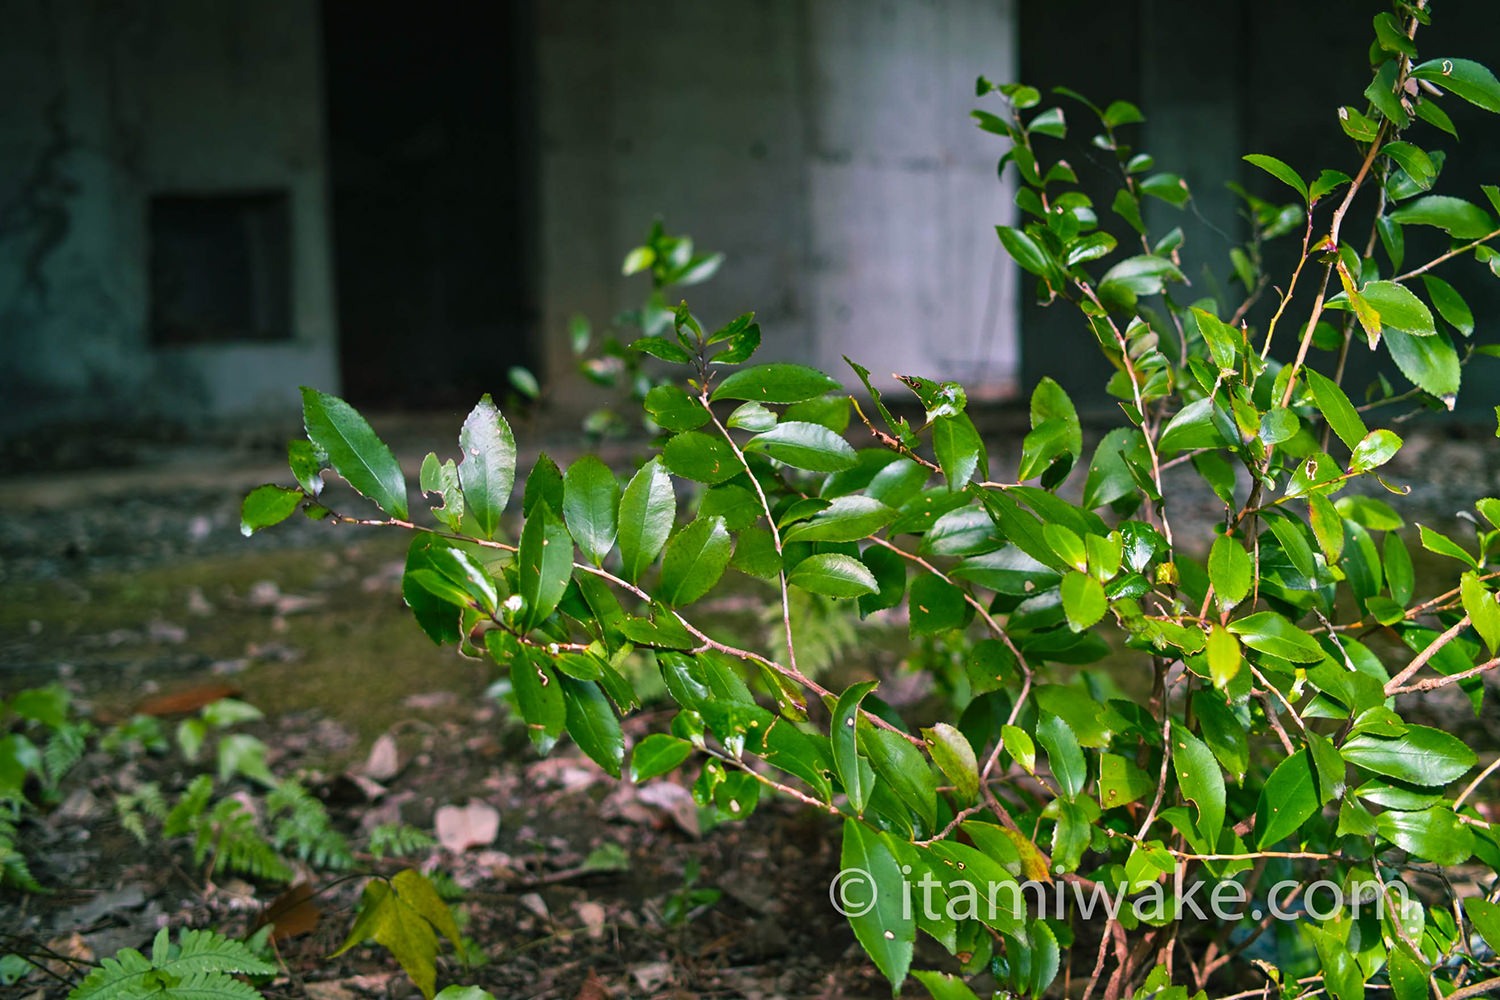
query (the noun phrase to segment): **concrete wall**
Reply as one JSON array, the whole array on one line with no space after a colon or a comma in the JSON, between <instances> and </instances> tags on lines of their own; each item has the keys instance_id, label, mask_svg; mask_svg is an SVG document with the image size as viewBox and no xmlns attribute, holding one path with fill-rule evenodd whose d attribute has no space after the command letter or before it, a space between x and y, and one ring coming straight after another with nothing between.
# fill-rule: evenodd
<instances>
[{"instance_id":1,"label":"concrete wall","mask_svg":"<svg viewBox=\"0 0 1500 1000\"><path fill-rule=\"evenodd\" d=\"M762 359L801 359L853 380L840 355L877 363L882 383L895 371L962 378L977 391L1008 391L1018 368L1014 278L991 228L1010 217L1010 195L994 179L1001 141L976 130L968 116L976 75L1006 80L1015 66L1012 4L987 0L871 3L860 0L769 0L724 5L678 0L643 9L602 0L565 0L538 5L538 66L544 331L551 371L563 374L569 365L563 332L573 311L598 319L639 303L645 280L619 277L621 255L660 214L671 231L692 233L701 248L725 251L728 259L719 278L686 291L697 314L714 324L753 308L764 328Z\"/></svg>"},{"instance_id":2,"label":"concrete wall","mask_svg":"<svg viewBox=\"0 0 1500 1000\"><path fill-rule=\"evenodd\" d=\"M329 269L317 7L302 0L129 0L0 0L0 91L7 95L0 126L0 428L12 430L45 422L278 411L293 407L298 382L336 386L335 318ZM283 188L290 198L292 340L274 343L154 348L149 343L147 206L153 193L208 194Z\"/></svg>"}]
</instances>

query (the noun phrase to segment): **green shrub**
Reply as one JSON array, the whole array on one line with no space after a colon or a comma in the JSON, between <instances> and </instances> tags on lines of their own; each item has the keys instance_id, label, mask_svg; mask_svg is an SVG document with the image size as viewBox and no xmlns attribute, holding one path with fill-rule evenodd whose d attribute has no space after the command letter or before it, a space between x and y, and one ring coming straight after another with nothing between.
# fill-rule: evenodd
<instances>
[{"instance_id":1,"label":"green shrub","mask_svg":"<svg viewBox=\"0 0 1500 1000\"><path fill-rule=\"evenodd\" d=\"M1500 274L1500 190L1486 186L1483 203L1432 192L1444 157L1421 147L1453 129L1443 109L1462 101L1500 113L1500 83L1476 62L1415 57L1425 9L1404 4L1376 19L1372 86L1338 118L1354 145L1349 169L1305 179L1273 157L1250 155L1289 203L1244 197L1252 238L1226 264L1243 289L1193 299L1180 267L1182 232L1148 233L1145 199L1183 208L1190 192L1122 138L1142 115L1126 101L1100 107L1066 91L1067 114L1029 86L979 84L979 126L1010 141L1001 166L1018 174L1021 226L999 228L999 240L1047 299L1073 307L1116 371L1107 386L1126 417L1088 456L1074 402L1049 378L1035 388L1018 468L1009 476L989 456L958 384L902 377L924 412L920 422L896 416L858 364L859 403L828 374L787 362L749 366L761 333L750 314L712 331L660 298L633 350L675 367L679 378L644 393L657 453L623 482L597 458L535 462L519 492L523 525L514 537L503 526L517 477L515 437L487 396L461 427L456 461L429 454L420 478L436 527L414 523L401 468L365 420L342 400L304 388L306 437L289 450L297 487L260 486L243 505L247 533L292 515L411 530L402 594L428 636L508 669L512 698L543 753L565 733L608 773L641 781L689 767L696 801L725 820L745 818L765 793L790 796L842 820L844 882L830 889L874 962L898 990L909 974L919 930L953 956L947 969L990 973L1003 991L1030 996L1085 981L1084 996L1186 997L1191 990L1362 998L1368 989L1408 1000L1479 995L1499 982L1500 908L1455 884L1494 886L1500 838L1474 807L1476 754L1453 734L1402 717L1417 695L1455 684L1477 711L1500 638L1494 567L1500 500L1481 500L1470 539L1417 530L1434 568L1417 577L1396 499L1381 499L1380 470L1403 445L1394 430L1369 425L1398 402L1451 410L1468 363L1496 351L1442 271L1471 259ZM806 669L793 619L803 591L865 616L904 605L910 630L939 656L953 715L915 733L869 682L831 692ZM745 650L692 611L733 570L762 583L780 621L778 643ZM678 709L670 727L627 748L619 718L640 703L623 663L646 654ZM1080 126L1119 171L1108 206L1093 203L1047 144ZM1008 895L1020 882L1128 899L1115 914L1041 913ZM1378 383L1358 406L1340 385L1349 355L1367 350L1388 358L1410 386ZM1219 503L1209 527L1174 519L1174 478L1195 475ZM322 470L330 468L385 512L380 518L333 511L322 502ZM1291 275L1259 271L1263 241L1301 235ZM1445 234L1448 244L1428 260L1404 261L1405 233ZM1196 918L1214 886L1237 888L1242 904L1228 916ZM974 996L961 979L927 971L913 973L939 998ZM650 244L627 258L626 270L665 266ZM1244 321L1262 294L1275 308L1262 329ZM1099 225L1107 210L1130 237L1122 244Z\"/></svg>"}]
</instances>

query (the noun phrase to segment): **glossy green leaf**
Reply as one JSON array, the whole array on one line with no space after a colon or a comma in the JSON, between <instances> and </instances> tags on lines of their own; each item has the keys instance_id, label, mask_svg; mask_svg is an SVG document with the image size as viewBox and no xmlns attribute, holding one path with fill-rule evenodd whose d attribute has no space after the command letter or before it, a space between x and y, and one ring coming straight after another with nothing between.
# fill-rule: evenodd
<instances>
[{"instance_id":1,"label":"glossy green leaf","mask_svg":"<svg viewBox=\"0 0 1500 1000\"><path fill-rule=\"evenodd\" d=\"M1422 80L1426 80L1454 94L1476 106L1493 113L1500 113L1500 83L1491 71L1482 64L1466 59L1441 58L1426 61L1412 68L1410 76Z\"/></svg>"},{"instance_id":2,"label":"glossy green leaf","mask_svg":"<svg viewBox=\"0 0 1500 1000\"><path fill-rule=\"evenodd\" d=\"M556 512L562 510L564 499L564 479L561 471L554 460L543 451L538 457L526 479L523 491L522 504L523 516L529 518L538 505L544 504Z\"/></svg>"},{"instance_id":3,"label":"glossy green leaf","mask_svg":"<svg viewBox=\"0 0 1500 1000\"><path fill-rule=\"evenodd\" d=\"M752 438L744 447L745 452L761 452L794 468L817 472L835 472L853 467L858 460L855 451L842 436L822 425L799 421L783 421L775 427Z\"/></svg>"},{"instance_id":4,"label":"glossy green leaf","mask_svg":"<svg viewBox=\"0 0 1500 1000\"><path fill-rule=\"evenodd\" d=\"M1261 169L1290 187L1300 195L1305 203L1308 199L1308 188L1297 172L1284 162L1274 157L1264 154L1250 154L1243 157L1244 160Z\"/></svg>"},{"instance_id":5,"label":"glossy green leaf","mask_svg":"<svg viewBox=\"0 0 1500 1000\"><path fill-rule=\"evenodd\" d=\"M753 321L753 312L741 315L709 336L707 342L713 344L723 342L727 344L724 350L710 359L714 364L727 365L738 365L750 359L761 344L761 330L758 324Z\"/></svg>"},{"instance_id":6,"label":"glossy green leaf","mask_svg":"<svg viewBox=\"0 0 1500 1000\"><path fill-rule=\"evenodd\" d=\"M1460 382L1460 363L1451 342L1442 332L1432 336L1409 336L1400 330L1387 330L1384 338L1387 348L1403 375L1415 385L1440 399L1451 410Z\"/></svg>"},{"instance_id":7,"label":"glossy green leaf","mask_svg":"<svg viewBox=\"0 0 1500 1000\"><path fill-rule=\"evenodd\" d=\"M1325 169L1321 171L1319 176L1313 183L1309 185L1308 196L1309 203L1314 204L1330 193L1347 184L1351 183L1351 178L1341 171Z\"/></svg>"},{"instance_id":8,"label":"glossy green leaf","mask_svg":"<svg viewBox=\"0 0 1500 1000\"><path fill-rule=\"evenodd\" d=\"M918 979L931 995L934 1000L978 1000L977 996L964 981L953 974L934 971L915 971L911 974Z\"/></svg>"},{"instance_id":9,"label":"glossy green leaf","mask_svg":"<svg viewBox=\"0 0 1500 1000\"><path fill-rule=\"evenodd\" d=\"M719 484L743 472L743 468L732 444L722 436L696 431L688 431L676 435L667 442L662 457L668 469L677 476L711 485Z\"/></svg>"},{"instance_id":10,"label":"glossy green leaf","mask_svg":"<svg viewBox=\"0 0 1500 1000\"><path fill-rule=\"evenodd\" d=\"M1099 792L1101 808L1108 809L1129 804L1152 794L1156 786L1155 778L1126 758L1116 754L1102 753L1100 759Z\"/></svg>"},{"instance_id":11,"label":"glossy green leaf","mask_svg":"<svg viewBox=\"0 0 1500 1000\"><path fill-rule=\"evenodd\" d=\"M1472 240L1492 234L1497 228L1494 218L1481 208L1462 199L1450 196L1430 195L1407 202L1389 214L1389 219L1406 226L1415 224L1433 226L1444 230L1455 240Z\"/></svg>"},{"instance_id":12,"label":"glossy green leaf","mask_svg":"<svg viewBox=\"0 0 1500 1000\"><path fill-rule=\"evenodd\" d=\"M1313 942L1321 970L1325 990L1332 1000L1365 1000L1365 976L1348 941L1348 924L1331 922L1322 926L1314 926L1310 922L1301 926L1302 934Z\"/></svg>"},{"instance_id":13,"label":"glossy green leaf","mask_svg":"<svg viewBox=\"0 0 1500 1000\"><path fill-rule=\"evenodd\" d=\"M844 822L840 865L842 870L867 873L864 880L848 880L845 895L839 900L857 939L895 990L899 990L910 966L915 936L915 922L910 908L904 907L903 874L895 858L876 832L851 817Z\"/></svg>"},{"instance_id":14,"label":"glossy green leaf","mask_svg":"<svg viewBox=\"0 0 1500 1000\"><path fill-rule=\"evenodd\" d=\"M727 427L757 433L769 430L777 424L778 418L776 414L760 403L752 401L743 403L730 414L725 423Z\"/></svg>"},{"instance_id":15,"label":"glossy green leaf","mask_svg":"<svg viewBox=\"0 0 1500 1000\"><path fill-rule=\"evenodd\" d=\"M870 763L859 755L859 728L857 724L861 700L878 685L871 681L852 685L840 696L832 714L830 725L830 738L834 768L856 815L863 815L876 781Z\"/></svg>"},{"instance_id":16,"label":"glossy green leaf","mask_svg":"<svg viewBox=\"0 0 1500 1000\"><path fill-rule=\"evenodd\" d=\"M1380 835L1414 856L1441 865L1449 866L1464 863L1473 854L1474 836L1469 827L1463 824L1446 804L1418 811L1386 810L1375 818Z\"/></svg>"},{"instance_id":17,"label":"glossy green leaf","mask_svg":"<svg viewBox=\"0 0 1500 1000\"><path fill-rule=\"evenodd\" d=\"M840 553L823 553L813 555L797 563L787 577L787 583L817 594L839 598L849 598L878 592L879 586L875 577L865 565L853 557Z\"/></svg>"},{"instance_id":18,"label":"glossy green leaf","mask_svg":"<svg viewBox=\"0 0 1500 1000\"><path fill-rule=\"evenodd\" d=\"M323 486L321 471L326 462L326 458L310 440L298 439L288 442L288 461L289 467L298 483L306 494L315 497L321 494Z\"/></svg>"},{"instance_id":19,"label":"glossy green leaf","mask_svg":"<svg viewBox=\"0 0 1500 1000\"><path fill-rule=\"evenodd\" d=\"M686 364L691 360L691 355L679 344L660 336L647 336L635 340L629 346L631 350L638 351L669 363Z\"/></svg>"},{"instance_id":20,"label":"glossy green leaf","mask_svg":"<svg viewBox=\"0 0 1500 1000\"><path fill-rule=\"evenodd\" d=\"M1393 328L1418 336L1426 336L1437 332L1431 311L1414 293L1404 286L1391 281L1371 281L1361 290L1365 300L1379 312L1382 325L1387 329Z\"/></svg>"},{"instance_id":21,"label":"glossy green leaf","mask_svg":"<svg viewBox=\"0 0 1500 1000\"><path fill-rule=\"evenodd\" d=\"M620 777L620 765L625 761L625 736L620 730L620 721L598 684L591 681L581 681L566 676L557 678L563 689L563 704L567 709L568 734L583 752L613 778Z\"/></svg>"},{"instance_id":22,"label":"glossy green leaf","mask_svg":"<svg viewBox=\"0 0 1500 1000\"><path fill-rule=\"evenodd\" d=\"M1319 547L1329 563L1336 562L1344 549L1344 531L1342 518L1331 501L1321 494L1309 494L1309 523Z\"/></svg>"},{"instance_id":23,"label":"glossy green leaf","mask_svg":"<svg viewBox=\"0 0 1500 1000\"><path fill-rule=\"evenodd\" d=\"M1222 773L1212 753L1204 743L1177 722L1172 721L1170 737L1173 768L1183 795L1196 806L1198 813L1197 829L1205 842L1211 845L1216 844L1223 824L1225 809L1225 789Z\"/></svg>"},{"instance_id":24,"label":"glossy green leaf","mask_svg":"<svg viewBox=\"0 0 1500 1000\"><path fill-rule=\"evenodd\" d=\"M278 524L293 514L303 499L303 495L300 491L269 484L254 488L245 498L241 507L240 527L242 534L248 537L258 530Z\"/></svg>"},{"instance_id":25,"label":"glossy green leaf","mask_svg":"<svg viewBox=\"0 0 1500 1000\"><path fill-rule=\"evenodd\" d=\"M639 783L673 770L685 761L693 751L692 743L672 735L663 733L653 733L632 748L629 777L632 782Z\"/></svg>"},{"instance_id":26,"label":"glossy green leaf","mask_svg":"<svg viewBox=\"0 0 1500 1000\"><path fill-rule=\"evenodd\" d=\"M1361 472L1372 470L1385 464L1393 458L1402 445L1402 438L1387 429L1378 429L1369 433L1354 449L1350 464L1351 470Z\"/></svg>"},{"instance_id":27,"label":"glossy green leaf","mask_svg":"<svg viewBox=\"0 0 1500 1000\"><path fill-rule=\"evenodd\" d=\"M1087 779L1087 766L1076 736L1070 726L1059 716L1044 713L1036 725L1036 740L1047 753L1049 766L1057 783L1059 795L1071 802L1081 794Z\"/></svg>"},{"instance_id":28,"label":"glossy green leaf","mask_svg":"<svg viewBox=\"0 0 1500 1000\"><path fill-rule=\"evenodd\" d=\"M525 620L528 628L537 626L552 614L560 601L571 577L574 545L566 527L546 505L540 505L526 522L520 538L517 556L518 576L518 592L524 600Z\"/></svg>"},{"instance_id":29,"label":"glossy green leaf","mask_svg":"<svg viewBox=\"0 0 1500 1000\"><path fill-rule=\"evenodd\" d=\"M1428 190L1436 179L1437 169L1430 156L1422 149L1408 142L1399 141L1385 143L1380 152L1395 162L1419 190Z\"/></svg>"},{"instance_id":30,"label":"glossy green leaf","mask_svg":"<svg viewBox=\"0 0 1500 1000\"><path fill-rule=\"evenodd\" d=\"M795 403L838 390L842 387L835 379L820 371L801 365L786 363L769 363L742 369L730 375L712 392L711 399L751 400L763 403Z\"/></svg>"},{"instance_id":31,"label":"glossy green leaf","mask_svg":"<svg viewBox=\"0 0 1500 1000\"><path fill-rule=\"evenodd\" d=\"M950 490L958 490L968 483L976 471L985 465L983 442L969 417L965 413L954 416L941 416L934 421L932 429L933 449Z\"/></svg>"},{"instance_id":32,"label":"glossy green leaf","mask_svg":"<svg viewBox=\"0 0 1500 1000\"><path fill-rule=\"evenodd\" d=\"M961 627L969 620L970 609L960 588L934 575L924 573L913 580L909 589L909 629L912 636L937 634Z\"/></svg>"},{"instance_id":33,"label":"glossy green leaf","mask_svg":"<svg viewBox=\"0 0 1500 1000\"><path fill-rule=\"evenodd\" d=\"M621 491L613 472L595 456L586 455L574 462L569 468L564 478L563 513L569 532L581 551L597 566L601 565L614 545L618 530L618 511L621 499Z\"/></svg>"},{"instance_id":34,"label":"glossy green leaf","mask_svg":"<svg viewBox=\"0 0 1500 1000\"><path fill-rule=\"evenodd\" d=\"M905 594L906 584L906 559L898 553L880 545L871 545L860 555L860 560L870 572L877 583L877 591L872 594L865 594L859 597L859 611L862 616L898 605Z\"/></svg>"},{"instance_id":35,"label":"glossy green leaf","mask_svg":"<svg viewBox=\"0 0 1500 1000\"><path fill-rule=\"evenodd\" d=\"M686 526L668 541L663 554L660 580L657 592L658 597L669 606L681 606L694 602L709 592L718 581L729 563L732 553L733 541L721 518L709 516L697 519Z\"/></svg>"},{"instance_id":36,"label":"glossy green leaf","mask_svg":"<svg viewBox=\"0 0 1500 1000\"><path fill-rule=\"evenodd\" d=\"M1087 549L1085 544L1076 532L1064 525L1057 523L1047 523L1042 526L1042 535L1047 545L1057 557L1077 571L1084 571L1087 566Z\"/></svg>"},{"instance_id":37,"label":"glossy green leaf","mask_svg":"<svg viewBox=\"0 0 1500 1000\"><path fill-rule=\"evenodd\" d=\"M1221 609L1228 610L1239 604L1249 593L1252 585L1253 567L1249 554L1238 540L1226 535L1221 535L1215 539L1211 548L1208 561L1209 578L1214 588Z\"/></svg>"},{"instance_id":38,"label":"glossy green leaf","mask_svg":"<svg viewBox=\"0 0 1500 1000\"><path fill-rule=\"evenodd\" d=\"M1045 278L1055 267L1051 259L1038 243L1020 229L1004 226L995 226L996 230L1002 245L1014 261L1022 268L1032 274Z\"/></svg>"},{"instance_id":39,"label":"glossy green leaf","mask_svg":"<svg viewBox=\"0 0 1500 1000\"><path fill-rule=\"evenodd\" d=\"M1472 623L1493 657L1500 646L1500 607L1495 594L1487 590L1476 572L1467 572L1462 575L1460 592L1462 604Z\"/></svg>"},{"instance_id":40,"label":"glossy green leaf","mask_svg":"<svg viewBox=\"0 0 1500 1000\"><path fill-rule=\"evenodd\" d=\"M1097 623L1104 615L1108 606L1103 586L1097 578L1077 571L1071 571L1061 580L1061 595L1064 609L1070 628L1076 632L1082 632Z\"/></svg>"},{"instance_id":41,"label":"glossy green leaf","mask_svg":"<svg viewBox=\"0 0 1500 1000\"><path fill-rule=\"evenodd\" d=\"M1418 525L1419 536L1423 548L1436 554L1455 559L1476 570L1480 568L1474 556L1447 536L1424 525Z\"/></svg>"},{"instance_id":42,"label":"glossy green leaf","mask_svg":"<svg viewBox=\"0 0 1500 1000\"><path fill-rule=\"evenodd\" d=\"M1227 441L1222 428L1218 424L1212 400L1208 397L1190 403L1173 416L1164 429L1158 442L1158 452L1163 455L1170 455L1182 451L1198 448L1222 447Z\"/></svg>"},{"instance_id":43,"label":"glossy green leaf","mask_svg":"<svg viewBox=\"0 0 1500 1000\"><path fill-rule=\"evenodd\" d=\"M667 431L678 432L698 429L710 420L711 415L698 399L691 397L680 387L673 385L663 385L652 388L645 396L644 407L658 426Z\"/></svg>"},{"instance_id":44,"label":"glossy green leaf","mask_svg":"<svg viewBox=\"0 0 1500 1000\"><path fill-rule=\"evenodd\" d=\"M1471 923L1493 950L1500 942L1500 906L1478 897L1469 897L1463 901L1463 910Z\"/></svg>"},{"instance_id":45,"label":"glossy green leaf","mask_svg":"<svg viewBox=\"0 0 1500 1000\"><path fill-rule=\"evenodd\" d=\"M1474 332L1475 324L1473 313L1466 302L1453 286L1443 280L1432 275L1423 275L1422 279L1429 296L1442 318L1455 327L1463 336L1470 336Z\"/></svg>"},{"instance_id":46,"label":"glossy green leaf","mask_svg":"<svg viewBox=\"0 0 1500 1000\"><path fill-rule=\"evenodd\" d=\"M1462 740L1442 730L1424 726L1409 725L1402 735L1391 737L1363 734L1351 736L1340 749L1342 756L1348 761L1369 771L1416 785L1438 787L1454 781L1475 765L1477 759L1474 753Z\"/></svg>"},{"instance_id":47,"label":"glossy green leaf","mask_svg":"<svg viewBox=\"0 0 1500 1000\"><path fill-rule=\"evenodd\" d=\"M934 762L955 788L961 801L972 802L978 794L979 772L978 763L972 746L962 732L950 724L940 722L921 731Z\"/></svg>"},{"instance_id":48,"label":"glossy green leaf","mask_svg":"<svg viewBox=\"0 0 1500 1000\"><path fill-rule=\"evenodd\" d=\"M1139 430L1131 428L1114 428L1100 440L1090 463L1083 493L1083 507L1090 509L1113 503L1134 493L1136 488L1135 478L1131 471L1131 463L1144 455L1144 439Z\"/></svg>"},{"instance_id":49,"label":"glossy green leaf","mask_svg":"<svg viewBox=\"0 0 1500 1000\"><path fill-rule=\"evenodd\" d=\"M305 386L301 388L304 425L309 439L316 448L328 456L329 465L357 491L374 502L389 515L403 520L409 518L405 480L394 454L356 410L341 399Z\"/></svg>"},{"instance_id":50,"label":"glossy green leaf","mask_svg":"<svg viewBox=\"0 0 1500 1000\"><path fill-rule=\"evenodd\" d=\"M1229 629L1240 637L1241 641L1252 649L1298 663L1316 662L1324 657L1324 652L1313 638L1277 613L1268 611L1253 614L1229 623Z\"/></svg>"},{"instance_id":51,"label":"glossy green leaf","mask_svg":"<svg viewBox=\"0 0 1500 1000\"><path fill-rule=\"evenodd\" d=\"M1205 648L1211 679L1216 687L1225 688L1238 674L1242 664L1241 646L1233 633L1219 625L1214 625L1209 633Z\"/></svg>"},{"instance_id":52,"label":"glossy green leaf","mask_svg":"<svg viewBox=\"0 0 1500 1000\"><path fill-rule=\"evenodd\" d=\"M783 534L783 542L806 541L847 542L866 538L896 518L898 512L879 501L866 496L853 495L836 498L827 508L804 521L798 522Z\"/></svg>"},{"instance_id":53,"label":"glossy green leaf","mask_svg":"<svg viewBox=\"0 0 1500 1000\"><path fill-rule=\"evenodd\" d=\"M509 500L515 478L517 456L514 436L507 422L486 393L468 415L460 432L459 443L464 456L457 471L464 493L465 509L469 512L483 537L493 538Z\"/></svg>"},{"instance_id":54,"label":"glossy green leaf","mask_svg":"<svg viewBox=\"0 0 1500 1000\"><path fill-rule=\"evenodd\" d=\"M440 464L435 453L429 452L424 459L419 475L419 486L424 495L436 495L443 503L434 507L430 511L455 534L461 530L465 508L465 500L455 462L451 459Z\"/></svg>"},{"instance_id":55,"label":"glossy green leaf","mask_svg":"<svg viewBox=\"0 0 1500 1000\"><path fill-rule=\"evenodd\" d=\"M1025 731L1014 725L1003 725L1001 731L1004 748L1019 765L1029 773L1035 773L1035 746L1033 740Z\"/></svg>"},{"instance_id":56,"label":"glossy green leaf","mask_svg":"<svg viewBox=\"0 0 1500 1000\"><path fill-rule=\"evenodd\" d=\"M930 766L920 750L902 735L873 725L860 726L860 744L873 767L878 780L893 790L897 796L921 818L927 829L934 830L937 825L937 783Z\"/></svg>"},{"instance_id":57,"label":"glossy green leaf","mask_svg":"<svg viewBox=\"0 0 1500 1000\"><path fill-rule=\"evenodd\" d=\"M1314 770L1309 751L1304 748L1282 761L1271 773L1262 789L1256 812L1256 841L1258 848L1264 850L1297 832L1320 806Z\"/></svg>"},{"instance_id":58,"label":"glossy green leaf","mask_svg":"<svg viewBox=\"0 0 1500 1000\"><path fill-rule=\"evenodd\" d=\"M618 522L618 539L622 563L622 576L633 584L655 560L670 534L675 517L676 501L670 478L657 459L653 459L639 470L622 493Z\"/></svg>"},{"instance_id":59,"label":"glossy green leaf","mask_svg":"<svg viewBox=\"0 0 1500 1000\"><path fill-rule=\"evenodd\" d=\"M501 633L492 631L485 635L486 647L496 661L509 666L512 689L522 716L535 742L545 753L565 730L566 714L562 689L546 657L536 650L521 646Z\"/></svg>"}]
</instances>

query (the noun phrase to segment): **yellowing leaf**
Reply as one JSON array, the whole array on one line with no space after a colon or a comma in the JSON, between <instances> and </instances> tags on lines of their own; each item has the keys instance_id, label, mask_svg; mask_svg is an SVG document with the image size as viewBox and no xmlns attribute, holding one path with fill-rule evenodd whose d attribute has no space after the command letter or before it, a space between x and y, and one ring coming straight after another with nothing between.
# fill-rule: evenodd
<instances>
[{"instance_id":1,"label":"yellowing leaf","mask_svg":"<svg viewBox=\"0 0 1500 1000\"><path fill-rule=\"evenodd\" d=\"M428 1000L434 997L436 975L435 962L438 949L437 931L458 947L459 932L451 914L428 879L417 872L409 869L399 873L389 881L373 880L366 886L356 921L343 945L329 957L334 957L361 943L373 941L387 948Z\"/></svg>"}]
</instances>

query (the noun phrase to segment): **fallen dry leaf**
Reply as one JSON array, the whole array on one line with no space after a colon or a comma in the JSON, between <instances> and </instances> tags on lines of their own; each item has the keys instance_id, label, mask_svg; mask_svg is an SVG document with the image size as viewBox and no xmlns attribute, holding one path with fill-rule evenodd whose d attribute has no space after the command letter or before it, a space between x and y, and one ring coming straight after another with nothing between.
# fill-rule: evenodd
<instances>
[{"instance_id":1,"label":"fallen dry leaf","mask_svg":"<svg viewBox=\"0 0 1500 1000\"><path fill-rule=\"evenodd\" d=\"M309 883L298 883L279 896L262 912L255 925L256 929L267 924L272 924L272 939L282 940L312 931L317 927L322 911L315 903L312 888Z\"/></svg>"},{"instance_id":2,"label":"fallen dry leaf","mask_svg":"<svg viewBox=\"0 0 1500 1000\"><path fill-rule=\"evenodd\" d=\"M633 966L630 970L630 974L637 982L641 990L648 992L653 992L670 979L673 970L671 963L660 961Z\"/></svg>"},{"instance_id":3,"label":"fallen dry leaf","mask_svg":"<svg viewBox=\"0 0 1500 1000\"><path fill-rule=\"evenodd\" d=\"M379 782L385 782L396 776L400 769L399 755L396 741L389 733L385 733L375 740L363 769L364 776Z\"/></svg>"},{"instance_id":4,"label":"fallen dry leaf","mask_svg":"<svg viewBox=\"0 0 1500 1000\"><path fill-rule=\"evenodd\" d=\"M681 829L695 837L699 836L700 832L698 809L690 791L669 781L658 781L642 787L638 792L638 800L666 811Z\"/></svg>"},{"instance_id":5,"label":"fallen dry leaf","mask_svg":"<svg viewBox=\"0 0 1500 1000\"><path fill-rule=\"evenodd\" d=\"M442 846L453 853L460 853L472 846L485 846L493 843L499 833L500 813L493 807L481 801L472 800L465 806L443 806L436 811L435 828L437 838Z\"/></svg>"},{"instance_id":6,"label":"fallen dry leaf","mask_svg":"<svg viewBox=\"0 0 1500 1000\"><path fill-rule=\"evenodd\" d=\"M311 1000L355 1000L356 993L343 983L336 981L325 981L323 982L308 982L304 984L304 991Z\"/></svg>"},{"instance_id":7,"label":"fallen dry leaf","mask_svg":"<svg viewBox=\"0 0 1500 1000\"><path fill-rule=\"evenodd\" d=\"M575 996L575 1000L609 1000L611 994L608 988L593 968L590 968L586 979Z\"/></svg>"},{"instance_id":8,"label":"fallen dry leaf","mask_svg":"<svg viewBox=\"0 0 1500 1000\"><path fill-rule=\"evenodd\" d=\"M194 713L207 705L224 698L235 697L243 693L239 687L225 683L206 683L175 692L146 699L136 707L135 713L160 717Z\"/></svg>"},{"instance_id":9,"label":"fallen dry leaf","mask_svg":"<svg viewBox=\"0 0 1500 1000\"><path fill-rule=\"evenodd\" d=\"M604 924L606 919L606 910L602 905L591 901L581 901L573 903L572 907L580 919L590 938L597 939L602 937Z\"/></svg>"}]
</instances>

